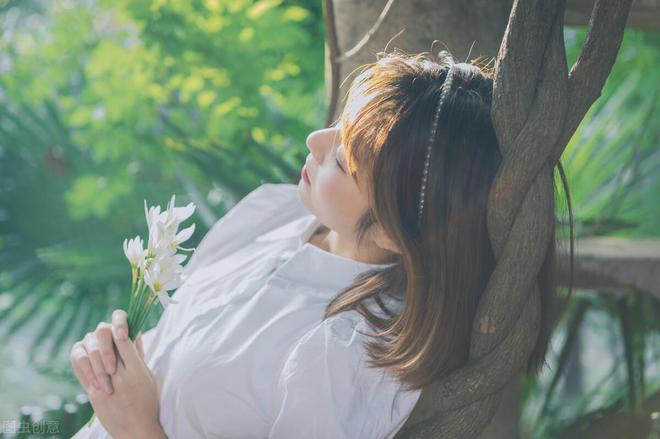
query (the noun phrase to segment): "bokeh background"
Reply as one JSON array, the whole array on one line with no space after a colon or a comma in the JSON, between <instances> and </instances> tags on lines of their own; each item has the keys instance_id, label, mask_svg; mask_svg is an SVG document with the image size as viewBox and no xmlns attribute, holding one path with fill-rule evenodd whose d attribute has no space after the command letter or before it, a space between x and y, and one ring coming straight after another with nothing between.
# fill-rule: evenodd
<instances>
[{"instance_id":1,"label":"bokeh background","mask_svg":"<svg viewBox=\"0 0 660 439\"><path fill-rule=\"evenodd\" d=\"M195 246L211 225L248 192L264 182L297 182L307 151L305 140L310 131L324 127L327 106L324 59L325 24L320 0L0 0L0 427L0 438L52 436L69 437L90 417L90 408L69 364L70 345L110 317L113 308L126 308L131 274L121 246L123 239L146 233L143 203L164 205L176 193L178 205L194 201L196 230L189 244ZM540 377L525 382L521 426L526 437L564 437L594 416L607 416L624 408L643 417L633 422L651 422L648 438L660 438L657 415L650 421L642 408L653 396L660 405L660 304L653 294L612 294L578 289L554 336L546 369ZM658 32L627 29L617 60L602 95L584 119L562 157L571 191L576 236L660 237L660 120L658 109L660 74L660 36ZM575 59L585 36L585 27L565 27L569 66ZM569 221L565 206L557 218L564 229ZM21 434L15 427L40 424Z\"/></svg>"}]
</instances>

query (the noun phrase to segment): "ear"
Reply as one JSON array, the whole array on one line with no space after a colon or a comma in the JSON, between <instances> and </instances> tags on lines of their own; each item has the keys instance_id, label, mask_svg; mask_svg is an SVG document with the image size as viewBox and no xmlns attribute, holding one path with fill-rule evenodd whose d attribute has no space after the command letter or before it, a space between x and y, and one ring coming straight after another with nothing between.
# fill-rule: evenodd
<instances>
[{"instance_id":1,"label":"ear","mask_svg":"<svg viewBox=\"0 0 660 439\"><path fill-rule=\"evenodd\" d=\"M401 254L401 250L399 248L386 234L380 225L381 224L373 224L374 232L373 237L374 241L377 246L389 251L396 253Z\"/></svg>"}]
</instances>

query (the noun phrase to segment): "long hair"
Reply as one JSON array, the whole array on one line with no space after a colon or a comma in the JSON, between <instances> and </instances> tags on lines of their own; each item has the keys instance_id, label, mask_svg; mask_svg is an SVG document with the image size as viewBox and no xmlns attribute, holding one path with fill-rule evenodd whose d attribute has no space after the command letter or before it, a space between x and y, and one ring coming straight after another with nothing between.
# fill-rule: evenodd
<instances>
[{"instance_id":1,"label":"long hair","mask_svg":"<svg viewBox=\"0 0 660 439\"><path fill-rule=\"evenodd\" d=\"M419 196L424 162L434 116L451 56L442 51L434 61L427 52L411 55L395 51L366 66L351 84L347 102L341 115L341 135L347 155L349 171L356 183L368 188L369 207L357 224L358 246L368 235L373 225L378 224L402 252L392 256L393 265L384 269L369 270L358 277L328 304L324 318L349 310L360 312L376 332L366 344L369 367L385 368L399 378L408 389L420 389L465 364L468 359L471 332L477 305L496 264L487 229L486 208L491 185L502 160L490 113L493 85L493 72L472 63L454 72L453 84L440 113L431 153L422 224L417 224ZM553 237L537 279L540 287L542 312L541 331L526 368L527 373L537 373L543 364L553 326L559 313L555 268L555 241ZM388 309L383 297L398 297L403 305L399 312ZM376 303L380 312L372 312L368 303ZM356 111L354 103L365 102Z\"/></svg>"}]
</instances>

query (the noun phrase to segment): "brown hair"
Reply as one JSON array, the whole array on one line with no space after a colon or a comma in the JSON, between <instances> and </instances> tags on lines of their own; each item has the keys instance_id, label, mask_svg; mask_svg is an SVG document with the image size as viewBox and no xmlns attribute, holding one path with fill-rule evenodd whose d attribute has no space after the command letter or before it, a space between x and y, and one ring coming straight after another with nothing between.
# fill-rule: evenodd
<instances>
[{"instance_id":1,"label":"brown hair","mask_svg":"<svg viewBox=\"0 0 660 439\"><path fill-rule=\"evenodd\" d=\"M425 52L411 56L395 50L363 68L351 85L348 100L340 118L342 122L341 135L347 155L349 172L357 184L367 188L370 207L357 224L358 244L366 238L373 224L379 224L402 253L393 253L391 267L366 271L337 295L326 308L325 318L349 310L360 312L377 332L367 344L369 367L387 368L410 389L419 389L465 364L468 358L471 330L477 305L496 264L487 229L486 210L489 191L502 159L490 115L494 74L484 66L464 63L455 71L453 83L439 116L436 134L433 140L422 225L416 224L423 166L435 111L451 55L442 51L435 62ZM555 243L552 239L537 279L541 292L542 311L541 332L527 365L526 373L537 373L543 364L551 333L559 310L556 296ZM386 296L398 296L404 303L399 313L390 310L382 299ZM367 103L352 115L354 99L367 98ZM384 314L372 312L367 306L372 300Z\"/></svg>"}]
</instances>

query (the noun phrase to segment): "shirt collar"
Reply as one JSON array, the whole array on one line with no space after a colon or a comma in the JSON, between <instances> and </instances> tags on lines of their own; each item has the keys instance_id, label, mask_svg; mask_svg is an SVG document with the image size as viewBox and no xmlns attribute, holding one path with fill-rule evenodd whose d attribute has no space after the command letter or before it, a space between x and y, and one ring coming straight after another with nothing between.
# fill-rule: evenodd
<instances>
[{"instance_id":1,"label":"shirt collar","mask_svg":"<svg viewBox=\"0 0 660 439\"><path fill-rule=\"evenodd\" d=\"M323 289L329 289L335 292L353 282L356 276L365 271L373 269L381 269L395 264L396 263L380 264L372 264L358 261L328 252L307 241L321 223L317 217L311 213L275 229L258 237L255 241L264 242L287 239L292 240L293 254L273 273L277 276Z\"/></svg>"}]
</instances>

